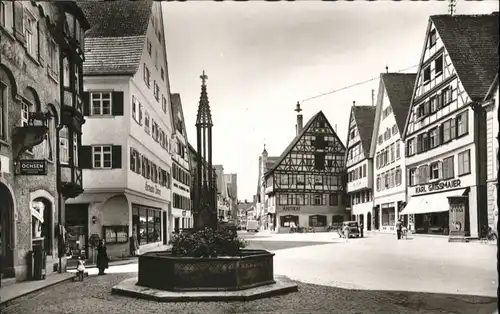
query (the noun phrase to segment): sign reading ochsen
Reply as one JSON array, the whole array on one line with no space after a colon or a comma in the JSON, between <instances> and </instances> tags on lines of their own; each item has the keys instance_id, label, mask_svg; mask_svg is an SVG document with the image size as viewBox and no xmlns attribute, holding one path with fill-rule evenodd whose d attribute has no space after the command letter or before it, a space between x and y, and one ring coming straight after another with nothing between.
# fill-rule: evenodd
<instances>
[{"instance_id":1,"label":"sign reading ochsen","mask_svg":"<svg viewBox=\"0 0 500 314\"><path fill-rule=\"evenodd\" d=\"M20 160L19 163L19 174L22 175L45 175L47 174L46 161L44 160Z\"/></svg>"},{"instance_id":2,"label":"sign reading ochsen","mask_svg":"<svg viewBox=\"0 0 500 314\"><path fill-rule=\"evenodd\" d=\"M415 194L427 193L430 192L444 190L461 187L461 181L460 179L456 179L454 180L442 181L438 182L430 183L426 185L419 186L415 188Z\"/></svg>"}]
</instances>

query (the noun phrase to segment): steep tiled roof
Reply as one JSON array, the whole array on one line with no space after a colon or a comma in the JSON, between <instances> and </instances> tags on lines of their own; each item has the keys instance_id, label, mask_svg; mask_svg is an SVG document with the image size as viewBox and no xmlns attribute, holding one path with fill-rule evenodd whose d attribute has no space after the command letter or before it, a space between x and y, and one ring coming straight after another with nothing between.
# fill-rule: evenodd
<instances>
[{"instance_id":1,"label":"steep tiled roof","mask_svg":"<svg viewBox=\"0 0 500 314\"><path fill-rule=\"evenodd\" d=\"M498 72L493 82L491 85L489 90L484 100L488 100L495 96L495 93L498 93L499 89L499 79Z\"/></svg>"},{"instance_id":2,"label":"steep tiled roof","mask_svg":"<svg viewBox=\"0 0 500 314\"><path fill-rule=\"evenodd\" d=\"M488 91L498 71L498 62L499 56L498 52L499 42L499 19L498 14L486 15L437 15L429 17L436 27L438 33L441 38L467 94L471 97L472 100L478 101L483 99Z\"/></svg>"},{"instance_id":3,"label":"steep tiled roof","mask_svg":"<svg viewBox=\"0 0 500 314\"><path fill-rule=\"evenodd\" d=\"M85 37L123 37L145 35L148 27L153 1L151 0L132 1L126 0L104 1L99 1L77 0L78 4L82 9L92 28L85 34Z\"/></svg>"},{"instance_id":4,"label":"steep tiled roof","mask_svg":"<svg viewBox=\"0 0 500 314\"><path fill-rule=\"evenodd\" d=\"M382 73L381 77L394 114L398 129L402 132L404 129L407 116L410 107L412 96L417 74L413 73Z\"/></svg>"},{"instance_id":5,"label":"steep tiled roof","mask_svg":"<svg viewBox=\"0 0 500 314\"><path fill-rule=\"evenodd\" d=\"M353 106L352 111L360 137L361 143L365 156L369 156L374 124L376 108L375 106Z\"/></svg>"},{"instance_id":6,"label":"steep tiled roof","mask_svg":"<svg viewBox=\"0 0 500 314\"><path fill-rule=\"evenodd\" d=\"M124 38L122 37L106 38L85 38L85 61L83 64L83 71L84 75L101 75L105 74L126 75L132 75L137 72L144 46L144 36L132 36Z\"/></svg>"},{"instance_id":7,"label":"steep tiled roof","mask_svg":"<svg viewBox=\"0 0 500 314\"><path fill-rule=\"evenodd\" d=\"M132 75L137 72L144 47L145 38L149 23L149 19L151 14L152 0L138 1L128 1L124 0L110 1L98 1L78 0L77 3L81 7L92 28L85 35L85 60L83 68L84 75L112 74L119 75Z\"/></svg>"}]
</instances>

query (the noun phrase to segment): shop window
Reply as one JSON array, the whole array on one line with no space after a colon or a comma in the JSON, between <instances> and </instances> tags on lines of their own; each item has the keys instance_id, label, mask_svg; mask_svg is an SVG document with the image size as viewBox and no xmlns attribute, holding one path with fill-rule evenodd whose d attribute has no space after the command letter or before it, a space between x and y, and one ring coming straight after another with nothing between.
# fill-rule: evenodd
<instances>
[{"instance_id":1,"label":"shop window","mask_svg":"<svg viewBox=\"0 0 500 314\"><path fill-rule=\"evenodd\" d=\"M298 226L299 224L299 217L295 215L288 215L286 216L281 216L280 219L280 226L283 227L290 227L293 225Z\"/></svg>"},{"instance_id":2,"label":"shop window","mask_svg":"<svg viewBox=\"0 0 500 314\"><path fill-rule=\"evenodd\" d=\"M327 218L325 215L312 215L314 216L309 216L309 226L312 227L326 227L327 223L326 224Z\"/></svg>"},{"instance_id":3,"label":"shop window","mask_svg":"<svg viewBox=\"0 0 500 314\"><path fill-rule=\"evenodd\" d=\"M471 173L470 156L470 149L465 151L458 154L458 174L459 176L466 175Z\"/></svg>"},{"instance_id":4,"label":"shop window","mask_svg":"<svg viewBox=\"0 0 500 314\"><path fill-rule=\"evenodd\" d=\"M385 226L394 226L395 224L395 207L382 207L381 213L382 219L382 225Z\"/></svg>"},{"instance_id":5,"label":"shop window","mask_svg":"<svg viewBox=\"0 0 500 314\"><path fill-rule=\"evenodd\" d=\"M161 233L161 210L157 209L149 208L134 204L132 206L133 211L132 215L133 227L136 231L138 240L140 245L143 245L149 243L159 242Z\"/></svg>"}]
</instances>

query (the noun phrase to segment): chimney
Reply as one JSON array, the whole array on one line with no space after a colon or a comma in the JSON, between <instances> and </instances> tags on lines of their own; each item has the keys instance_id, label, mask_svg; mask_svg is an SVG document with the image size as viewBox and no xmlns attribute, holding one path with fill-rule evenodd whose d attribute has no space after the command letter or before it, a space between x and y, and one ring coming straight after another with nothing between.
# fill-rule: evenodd
<instances>
[{"instance_id":1,"label":"chimney","mask_svg":"<svg viewBox=\"0 0 500 314\"><path fill-rule=\"evenodd\" d=\"M293 110L297 112L297 116L296 133L297 135L302 131L303 127L303 115L299 113L303 110L300 108L300 104L301 103L297 102L296 108L297 109Z\"/></svg>"}]
</instances>

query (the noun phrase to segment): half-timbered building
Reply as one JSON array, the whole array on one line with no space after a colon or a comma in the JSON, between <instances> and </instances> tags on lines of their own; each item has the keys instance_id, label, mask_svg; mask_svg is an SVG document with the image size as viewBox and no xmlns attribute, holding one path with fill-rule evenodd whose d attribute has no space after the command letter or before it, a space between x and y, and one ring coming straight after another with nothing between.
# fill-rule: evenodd
<instances>
[{"instance_id":1,"label":"half-timbered building","mask_svg":"<svg viewBox=\"0 0 500 314\"><path fill-rule=\"evenodd\" d=\"M348 205L351 211L351 220L355 220L363 224L364 229L371 228L373 218L379 215L372 215L373 201L373 157L371 153L371 146L376 107L374 106L357 106L353 103L351 110L349 121L349 130L347 142L346 162L347 174L347 199Z\"/></svg>"},{"instance_id":2,"label":"half-timbered building","mask_svg":"<svg viewBox=\"0 0 500 314\"><path fill-rule=\"evenodd\" d=\"M45 257L40 275L49 275L55 272L64 272L67 265L64 228L65 222L64 208L65 200L78 196L82 191L82 172L80 166L81 127L85 122L82 113L82 67L84 59L84 35L90 26L81 9L72 1L0 1L0 286L28 279L42 279L30 269L33 251L43 251Z\"/></svg>"},{"instance_id":3,"label":"half-timbered building","mask_svg":"<svg viewBox=\"0 0 500 314\"><path fill-rule=\"evenodd\" d=\"M373 191L373 229L383 232L395 232L395 223L398 218L399 211L403 208L406 201L406 189L405 164L404 145L401 140L400 136L404 126L411 101L416 74L396 73L382 73L380 78L371 148L374 159L374 170L373 177L375 184ZM369 230L370 219L366 223Z\"/></svg>"},{"instance_id":4,"label":"half-timbered building","mask_svg":"<svg viewBox=\"0 0 500 314\"><path fill-rule=\"evenodd\" d=\"M329 223L343 221L345 217L345 205L343 201L345 169L344 163L345 147L321 110L316 114L303 127L303 119L299 105L297 105L297 135L283 152L275 163L264 175L266 181L265 189L269 202L276 203L276 232L288 232L291 224L299 227L312 227L318 230L324 230Z\"/></svg>"},{"instance_id":5,"label":"half-timbered building","mask_svg":"<svg viewBox=\"0 0 500 314\"><path fill-rule=\"evenodd\" d=\"M428 233L448 235L459 238L466 236L478 237L482 227L487 224L486 153L486 119L482 103L497 73L498 67L498 13L489 15L438 15L430 17L411 104L404 131L404 138L406 145L406 164L408 180L408 202L402 214L415 215L415 229L417 233Z\"/></svg>"}]
</instances>

